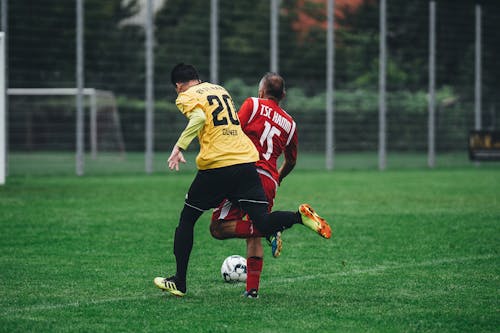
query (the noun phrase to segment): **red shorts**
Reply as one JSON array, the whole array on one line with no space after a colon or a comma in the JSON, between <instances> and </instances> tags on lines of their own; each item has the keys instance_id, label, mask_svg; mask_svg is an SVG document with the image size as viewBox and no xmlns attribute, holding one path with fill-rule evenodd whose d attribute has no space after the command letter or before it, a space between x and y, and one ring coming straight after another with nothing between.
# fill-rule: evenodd
<instances>
[{"instance_id":1,"label":"red shorts","mask_svg":"<svg viewBox=\"0 0 500 333\"><path fill-rule=\"evenodd\" d=\"M212 221L223 220L229 221L234 220L238 220L249 219L245 212L240 209L239 205L235 204L225 198L222 203L218 207L213 210ZM259 173L261 181L268 203L268 212L270 212L273 206L276 193L277 184L273 179L266 175Z\"/></svg>"}]
</instances>

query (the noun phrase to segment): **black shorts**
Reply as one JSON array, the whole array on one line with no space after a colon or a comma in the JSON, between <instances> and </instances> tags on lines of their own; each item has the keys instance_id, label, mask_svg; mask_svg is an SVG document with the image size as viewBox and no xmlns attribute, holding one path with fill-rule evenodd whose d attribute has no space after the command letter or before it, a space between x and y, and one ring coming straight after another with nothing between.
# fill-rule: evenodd
<instances>
[{"instance_id":1,"label":"black shorts","mask_svg":"<svg viewBox=\"0 0 500 333\"><path fill-rule=\"evenodd\" d=\"M189 206L198 210L203 211L217 207L226 198L233 202L248 201L248 202L261 203L267 205L267 200L258 174L255 167L254 163L244 163L220 168L204 170L199 170L189 189L185 202Z\"/></svg>"}]
</instances>

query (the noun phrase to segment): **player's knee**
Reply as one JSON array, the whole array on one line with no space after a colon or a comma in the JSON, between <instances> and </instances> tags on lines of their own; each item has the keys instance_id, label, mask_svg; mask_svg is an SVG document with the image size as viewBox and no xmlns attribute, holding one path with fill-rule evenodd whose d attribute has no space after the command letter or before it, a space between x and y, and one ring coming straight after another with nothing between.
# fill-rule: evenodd
<instances>
[{"instance_id":1,"label":"player's knee","mask_svg":"<svg viewBox=\"0 0 500 333\"><path fill-rule=\"evenodd\" d=\"M203 211L198 210L186 205L185 205L181 213L179 222L179 226L181 227L185 227L194 228L194 226L196 222L203 212Z\"/></svg>"}]
</instances>

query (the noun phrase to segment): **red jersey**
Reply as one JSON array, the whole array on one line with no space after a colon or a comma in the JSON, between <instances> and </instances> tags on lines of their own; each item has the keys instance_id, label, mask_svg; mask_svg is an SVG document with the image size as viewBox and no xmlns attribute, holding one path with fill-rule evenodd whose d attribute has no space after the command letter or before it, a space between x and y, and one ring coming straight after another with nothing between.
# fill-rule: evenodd
<instances>
[{"instance_id":1,"label":"red jersey","mask_svg":"<svg viewBox=\"0 0 500 333\"><path fill-rule=\"evenodd\" d=\"M238 113L238 117L242 128L245 133L253 142L259 153L259 159L256 163L258 168L267 172L278 184L279 180L279 175L277 167L277 159L283 152L287 160L295 161L297 157L298 138L296 130L296 124L292 117L287 113L273 100L250 97L245 100Z\"/></svg>"}]
</instances>

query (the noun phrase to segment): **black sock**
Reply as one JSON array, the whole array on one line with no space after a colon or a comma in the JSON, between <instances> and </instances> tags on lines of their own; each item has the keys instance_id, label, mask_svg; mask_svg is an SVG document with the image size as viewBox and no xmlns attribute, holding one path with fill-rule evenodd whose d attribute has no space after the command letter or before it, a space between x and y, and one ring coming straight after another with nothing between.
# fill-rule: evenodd
<instances>
[{"instance_id":1,"label":"black sock","mask_svg":"<svg viewBox=\"0 0 500 333\"><path fill-rule=\"evenodd\" d=\"M190 254L193 246L194 232L194 225L202 212L185 205L181 215L179 224L175 231L174 246L174 254L176 258L176 284L178 289L184 293L186 290L186 277Z\"/></svg>"},{"instance_id":2,"label":"black sock","mask_svg":"<svg viewBox=\"0 0 500 333\"><path fill-rule=\"evenodd\" d=\"M259 231L265 235L270 235L278 231L282 231L293 226L294 224L301 223L300 213L288 211L276 211L268 213L266 205L252 203L243 201L241 203L242 207L248 214L252 221Z\"/></svg>"},{"instance_id":3,"label":"black sock","mask_svg":"<svg viewBox=\"0 0 500 333\"><path fill-rule=\"evenodd\" d=\"M282 211L275 211L270 213L268 218L268 222L275 231L282 231L286 229L291 228L294 224L301 223L300 215L298 212Z\"/></svg>"}]
</instances>

